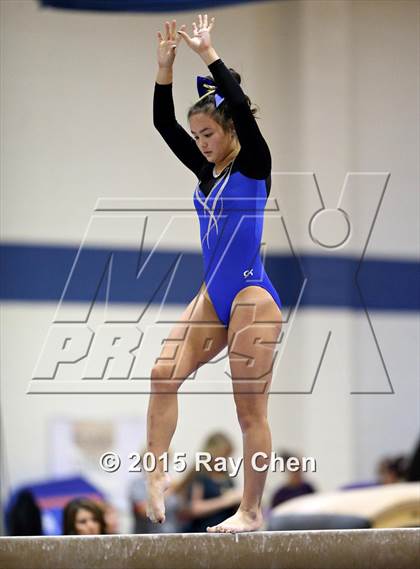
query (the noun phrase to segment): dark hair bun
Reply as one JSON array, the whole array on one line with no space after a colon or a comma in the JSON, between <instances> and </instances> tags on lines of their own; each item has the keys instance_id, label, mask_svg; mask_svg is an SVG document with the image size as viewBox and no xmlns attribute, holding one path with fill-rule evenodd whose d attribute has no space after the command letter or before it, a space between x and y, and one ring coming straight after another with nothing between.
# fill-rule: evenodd
<instances>
[{"instance_id":1,"label":"dark hair bun","mask_svg":"<svg viewBox=\"0 0 420 569\"><path fill-rule=\"evenodd\" d=\"M210 114L225 130L232 127L233 121L228 102L225 99L217 108L215 105L215 93L212 91L206 95L201 96L190 108L187 116L189 120L193 114L200 113ZM251 101L247 95L244 95L254 117L257 118L256 113L259 108L252 104ZM241 84L241 76L235 69L229 68L230 73L237 83ZM210 74L205 77L211 84L215 83L214 79Z\"/></svg>"},{"instance_id":2,"label":"dark hair bun","mask_svg":"<svg viewBox=\"0 0 420 569\"><path fill-rule=\"evenodd\" d=\"M238 83L239 85L241 82L241 77L239 73L234 69L233 68L229 68L229 70L235 79Z\"/></svg>"}]
</instances>

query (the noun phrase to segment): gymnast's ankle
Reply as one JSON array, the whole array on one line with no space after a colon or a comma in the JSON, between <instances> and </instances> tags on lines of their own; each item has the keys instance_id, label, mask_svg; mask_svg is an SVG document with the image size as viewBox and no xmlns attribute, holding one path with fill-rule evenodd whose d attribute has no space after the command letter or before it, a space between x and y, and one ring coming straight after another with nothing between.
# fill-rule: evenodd
<instances>
[{"instance_id":1,"label":"gymnast's ankle","mask_svg":"<svg viewBox=\"0 0 420 569\"><path fill-rule=\"evenodd\" d=\"M244 514L248 517L253 520L257 520L261 515L262 517L262 511L260 506L249 507L243 506L242 503L239 507L239 511Z\"/></svg>"}]
</instances>

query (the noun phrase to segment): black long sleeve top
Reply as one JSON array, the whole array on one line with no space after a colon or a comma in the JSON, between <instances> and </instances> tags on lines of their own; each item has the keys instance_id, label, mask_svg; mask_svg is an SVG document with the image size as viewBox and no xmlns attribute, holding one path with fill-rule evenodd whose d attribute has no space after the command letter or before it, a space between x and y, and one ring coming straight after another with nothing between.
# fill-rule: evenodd
<instances>
[{"instance_id":1,"label":"black long sleeve top","mask_svg":"<svg viewBox=\"0 0 420 569\"><path fill-rule=\"evenodd\" d=\"M246 96L241 87L220 58L208 66L216 84L228 103L240 145L240 150L235 160L232 171L239 171L244 175L250 178L266 181L267 197L270 193L271 181L271 156L267 143L262 135L250 108ZM213 163L209 163L198 147L195 141L177 121L174 106L172 92L172 84L162 85L155 83L153 106L153 119L154 125L168 145L185 166L191 170L198 177L201 191L207 196L214 184L224 172L220 172L216 179L213 175Z\"/></svg>"}]
</instances>

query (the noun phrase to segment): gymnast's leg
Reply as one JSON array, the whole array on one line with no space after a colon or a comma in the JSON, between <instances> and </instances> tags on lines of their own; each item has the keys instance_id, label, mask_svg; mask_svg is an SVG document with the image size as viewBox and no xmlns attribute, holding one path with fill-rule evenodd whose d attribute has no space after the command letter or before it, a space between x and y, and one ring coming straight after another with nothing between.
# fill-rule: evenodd
<instances>
[{"instance_id":1,"label":"gymnast's leg","mask_svg":"<svg viewBox=\"0 0 420 569\"><path fill-rule=\"evenodd\" d=\"M244 490L242 500L237 512L231 517L216 526L209 527L208 532L235 532L254 531L260 529L263 523L261 503L267 471L257 471L252 467L251 458L256 452L264 452L269 458L271 451L271 433L267 418L268 393L270 388L276 344L281 330L281 311L269 293L260 287L250 286L240 291L234 300L228 331L228 347L235 403L243 438ZM258 467L269 464L269 460L259 458L256 462Z\"/></svg>"},{"instance_id":2,"label":"gymnast's leg","mask_svg":"<svg viewBox=\"0 0 420 569\"><path fill-rule=\"evenodd\" d=\"M147 448L156 458L167 452L177 424L178 412L177 392L185 379L200 366L215 357L227 345L227 329L220 322L211 303L204 293L202 288L183 313L178 323L173 327L151 372L151 390L147 418ZM165 521L164 493L169 485L169 475L163 471L162 461L156 460L156 469L148 475L148 496L147 515L152 521L161 523Z\"/></svg>"}]
</instances>

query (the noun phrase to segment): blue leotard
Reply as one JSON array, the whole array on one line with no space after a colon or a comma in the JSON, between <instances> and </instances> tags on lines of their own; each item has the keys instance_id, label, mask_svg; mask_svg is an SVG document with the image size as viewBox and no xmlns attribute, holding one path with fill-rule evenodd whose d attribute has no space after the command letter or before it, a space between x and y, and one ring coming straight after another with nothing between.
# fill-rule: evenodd
<instances>
[{"instance_id":1,"label":"blue leotard","mask_svg":"<svg viewBox=\"0 0 420 569\"><path fill-rule=\"evenodd\" d=\"M193 199L199 220L204 266L204 279L209 297L221 322L228 328L233 301L240 290L250 286L258 286L268 291L280 309L282 305L278 294L265 271L260 254L260 250L265 206L270 189L271 157L266 143L261 134L241 88L220 59L208 66L229 104L241 149L234 161L216 178L213 173L213 165L200 152L194 140L176 121L172 97L172 85L155 85L154 104L154 123L168 144L185 165L197 175L199 182L195 189Z\"/></svg>"},{"instance_id":2,"label":"blue leotard","mask_svg":"<svg viewBox=\"0 0 420 569\"><path fill-rule=\"evenodd\" d=\"M201 244L203 253L205 280L208 293L219 319L227 327L230 319L233 300L239 291L248 286L259 286L267 290L281 309L281 301L264 268L260 254L260 247L263 228L263 220L265 204L267 200L265 181L248 178L238 171L234 172L229 168L207 197L196 187L194 195L194 202L200 221Z\"/></svg>"}]
</instances>

